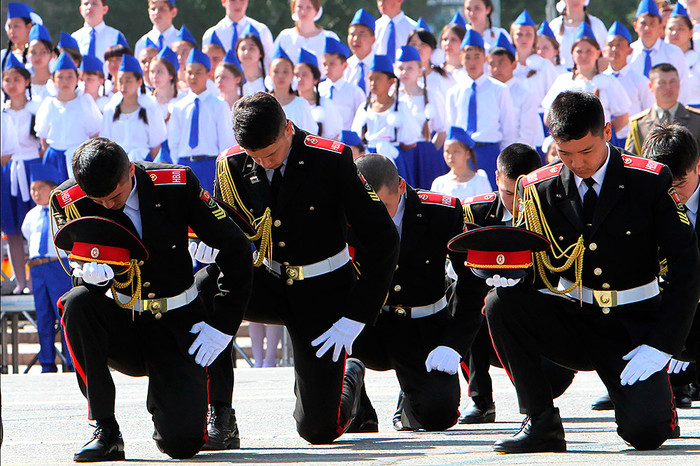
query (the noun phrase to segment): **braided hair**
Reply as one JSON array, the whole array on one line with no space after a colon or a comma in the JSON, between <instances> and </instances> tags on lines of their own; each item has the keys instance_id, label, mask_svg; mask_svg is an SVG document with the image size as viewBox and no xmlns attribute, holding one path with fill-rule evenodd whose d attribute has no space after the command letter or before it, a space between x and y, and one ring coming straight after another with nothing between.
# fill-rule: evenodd
<instances>
[{"instance_id":1,"label":"braided hair","mask_svg":"<svg viewBox=\"0 0 700 466\"><path fill-rule=\"evenodd\" d=\"M12 53L12 50L15 45L8 37L8 43L5 56L2 59L0 65L0 69L4 69L9 54ZM26 43L22 52L22 63L25 64L27 63L27 58L26 58L28 50L28 43ZM32 24L32 20L30 18L26 18L22 17L22 19L26 25Z\"/></svg>"},{"instance_id":2,"label":"braided hair","mask_svg":"<svg viewBox=\"0 0 700 466\"><path fill-rule=\"evenodd\" d=\"M138 112L138 118L141 119L146 125L150 124L148 122L147 113L145 108L140 106ZM141 93L145 95L146 93L146 87L141 73L129 72L133 74L136 79L142 81L140 88ZM121 107L122 101L116 106L112 121L117 121L122 113Z\"/></svg>"}]
</instances>

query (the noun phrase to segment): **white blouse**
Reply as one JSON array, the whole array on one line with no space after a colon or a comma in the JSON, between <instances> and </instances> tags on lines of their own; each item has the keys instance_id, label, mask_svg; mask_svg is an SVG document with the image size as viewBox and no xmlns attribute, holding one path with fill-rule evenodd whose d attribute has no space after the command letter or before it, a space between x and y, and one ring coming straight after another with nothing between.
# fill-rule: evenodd
<instances>
[{"instance_id":1,"label":"white blouse","mask_svg":"<svg viewBox=\"0 0 700 466\"><path fill-rule=\"evenodd\" d=\"M575 34L578 27L568 26L565 25L563 35L560 31L563 20L563 16L559 16L550 22L550 26L560 46L559 52L562 65L569 69L573 68L573 60L571 51L574 41ZM607 36L607 30L604 23L597 17L588 14L593 32L601 50L604 49Z\"/></svg>"},{"instance_id":2,"label":"white blouse","mask_svg":"<svg viewBox=\"0 0 700 466\"><path fill-rule=\"evenodd\" d=\"M445 100L444 96L440 93L432 90L428 86L428 104L426 107L424 95L410 96L401 91L400 101L406 104L409 109L414 120L421 131L425 122L428 121L430 132L443 132L447 131L446 119Z\"/></svg>"},{"instance_id":3,"label":"white blouse","mask_svg":"<svg viewBox=\"0 0 700 466\"><path fill-rule=\"evenodd\" d=\"M167 133L163 114L158 103L151 96L141 95L138 100L141 107L137 110L127 114L122 112L115 122L114 117L117 107L121 102L121 98L113 99L105 109L100 136L111 139L119 144L125 150L131 161L141 161L147 158L151 149L158 146L166 139ZM145 109L148 122L144 122L139 116L140 109Z\"/></svg>"},{"instance_id":4,"label":"white blouse","mask_svg":"<svg viewBox=\"0 0 700 466\"><path fill-rule=\"evenodd\" d=\"M47 140L48 145L57 150L68 151L74 150L87 139L100 133L102 121L102 116L93 98L87 95L81 95L67 102L61 102L55 97L46 98L41 104L37 112L35 127L37 137Z\"/></svg>"},{"instance_id":5,"label":"white blouse","mask_svg":"<svg viewBox=\"0 0 700 466\"><path fill-rule=\"evenodd\" d=\"M333 101L329 98L321 96L320 105L312 105L311 110L314 121L321 125L322 130L320 136L330 139L339 139L342 131L342 126L343 124L339 110Z\"/></svg>"},{"instance_id":6,"label":"white blouse","mask_svg":"<svg viewBox=\"0 0 700 466\"><path fill-rule=\"evenodd\" d=\"M389 143L396 145L400 143L410 145L418 142L421 138L421 131L412 115L411 111L405 102L400 101L396 113L393 104L390 109L383 112L378 113L372 110L371 107L360 107L357 112L352 126L352 130L362 137L363 133L369 147L375 147L381 142ZM366 124L366 132L362 131Z\"/></svg>"},{"instance_id":7,"label":"white blouse","mask_svg":"<svg viewBox=\"0 0 700 466\"><path fill-rule=\"evenodd\" d=\"M31 129L31 120L36 114L40 106L40 102L32 100L27 102L25 106L20 110L14 110L10 108L10 101L6 102L3 110L12 120L16 133L18 145L12 155L12 160L31 160L39 157L40 143L38 138L30 134Z\"/></svg>"},{"instance_id":8,"label":"white blouse","mask_svg":"<svg viewBox=\"0 0 700 466\"><path fill-rule=\"evenodd\" d=\"M303 97L296 96L293 101L283 107L283 108L288 119L292 121L298 127L312 134L316 134L318 130L318 126L312 115L312 110L310 105Z\"/></svg>"},{"instance_id":9,"label":"white blouse","mask_svg":"<svg viewBox=\"0 0 700 466\"><path fill-rule=\"evenodd\" d=\"M299 35L295 27L282 30L275 40L273 47L273 51L279 45L296 65L300 50L302 47L315 55L319 63L319 69L321 70L322 78L325 77L320 65L325 45L326 38L329 37L340 40L335 32L323 29L315 36L308 38Z\"/></svg>"},{"instance_id":10,"label":"white blouse","mask_svg":"<svg viewBox=\"0 0 700 466\"><path fill-rule=\"evenodd\" d=\"M488 179L486 172L482 169L478 169L474 177L466 182L458 182L454 181L453 176L448 174L437 177L432 183L430 191L432 191L456 197L463 201L465 198L492 192L492 188Z\"/></svg>"}]
</instances>

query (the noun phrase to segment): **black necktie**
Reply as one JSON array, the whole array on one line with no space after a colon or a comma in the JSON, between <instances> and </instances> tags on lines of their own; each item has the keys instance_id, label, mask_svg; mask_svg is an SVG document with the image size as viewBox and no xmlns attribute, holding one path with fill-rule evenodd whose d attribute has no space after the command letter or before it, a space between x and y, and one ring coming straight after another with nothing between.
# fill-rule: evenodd
<instances>
[{"instance_id":1,"label":"black necktie","mask_svg":"<svg viewBox=\"0 0 700 466\"><path fill-rule=\"evenodd\" d=\"M283 165L281 165L275 169L274 168L274 173L272 179L270 183L271 192L274 200L276 201L279 195L280 189L283 179L282 171Z\"/></svg>"},{"instance_id":2,"label":"black necktie","mask_svg":"<svg viewBox=\"0 0 700 466\"><path fill-rule=\"evenodd\" d=\"M586 185L588 189L585 194L583 200L583 215L585 223L589 227L592 225L595 208L598 197L597 193L593 187L596 182L593 178L588 178L583 180Z\"/></svg>"}]
</instances>

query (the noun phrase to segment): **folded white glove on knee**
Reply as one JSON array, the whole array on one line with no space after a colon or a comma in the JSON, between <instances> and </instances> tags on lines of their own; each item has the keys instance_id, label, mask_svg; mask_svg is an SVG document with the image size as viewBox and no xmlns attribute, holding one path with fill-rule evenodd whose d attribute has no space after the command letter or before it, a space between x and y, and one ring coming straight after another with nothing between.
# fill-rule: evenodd
<instances>
[{"instance_id":1,"label":"folded white glove on knee","mask_svg":"<svg viewBox=\"0 0 700 466\"><path fill-rule=\"evenodd\" d=\"M233 337L218 330L206 323L202 321L193 325L190 332L198 335L191 346L188 351L191 356L195 354L195 362L203 367L209 366L228 345L231 341Z\"/></svg>"},{"instance_id":2,"label":"folded white glove on knee","mask_svg":"<svg viewBox=\"0 0 700 466\"><path fill-rule=\"evenodd\" d=\"M343 348L348 355L352 355L352 346L355 340L364 328L366 324L344 317L335 322L329 329L316 339L311 342L312 346L318 346L323 344L316 354L316 358L320 358L332 347L334 347L333 355L332 359L335 363L338 359Z\"/></svg>"},{"instance_id":3,"label":"folded white glove on knee","mask_svg":"<svg viewBox=\"0 0 700 466\"><path fill-rule=\"evenodd\" d=\"M72 275L77 278L81 279L85 282L89 284L102 286L114 277L114 271L110 266L102 263L88 262L83 263L82 267L77 262L71 262L71 266L73 266Z\"/></svg>"},{"instance_id":4,"label":"folded white glove on knee","mask_svg":"<svg viewBox=\"0 0 700 466\"><path fill-rule=\"evenodd\" d=\"M201 263L208 264L214 263L219 250L206 245L205 243L200 241L201 242L191 242L188 248L190 253L191 257Z\"/></svg>"},{"instance_id":5,"label":"folded white glove on knee","mask_svg":"<svg viewBox=\"0 0 700 466\"><path fill-rule=\"evenodd\" d=\"M486 284L490 286L497 287L511 287L515 285L520 282L520 279L514 279L503 277L499 275L495 275L486 279Z\"/></svg>"},{"instance_id":6,"label":"folded white glove on knee","mask_svg":"<svg viewBox=\"0 0 700 466\"><path fill-rule=\"evenodd\" d=\"M456 375L459 368L459 363L462 357L453 349L446 346L438 346L430 352L425 362L427 372L431 372L433 370L444 372L450 375Z\"/></svg>"},{"instance_id":7,"label":"folded white glove on knee","mask_svg":"<svg viewBox=\"0 0 700 466\"><path fill-rule=\"evenodd\" d=\"M636 382L645 380L655 373L665 368L672 356L647 345L640 345L624 356L623 359L629 361L620 375L621 385L632 385Z\"/></svg>"}]
</instances>

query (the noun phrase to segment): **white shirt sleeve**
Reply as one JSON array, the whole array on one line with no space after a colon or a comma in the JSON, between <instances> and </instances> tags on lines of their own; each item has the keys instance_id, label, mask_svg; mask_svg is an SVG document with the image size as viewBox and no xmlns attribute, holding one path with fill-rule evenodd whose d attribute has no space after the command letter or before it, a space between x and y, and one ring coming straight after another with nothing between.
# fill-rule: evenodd
<instances>
[{"instance_id":1,"label":"white shirt sleeve","mask_svg":"<svg viewBox=\"0 0 700 466\"><path fill-rule=\"evenodd\" d=\"M171 153L171 159L173 163L177 163L177 159L180 157L181 151L180 146L183 135L184 126L182 120L183 120L184 112L183 107L176 105L173 108L168 125L168 142Z\"/></svg>"},{"instance_id":2,"label":"white shirt sleeve","mask_svg":"<svg viewBox=\"0 0 700 466\"><path fill-rule=\"evenodd\" d=\"M93 98L88 95L84 95L78 98L82 99L82 104L84 115L82 119L85 126L86 133L91 137L100 133L103 117Z\"/></svg>"},{"instance_id":3,"label":"white shirt sleeve","mask_svg":"<svg viewBox=\"0 0 700 466\"><path fill-rule=\"evenodd\" d=\"M159 146L167 137L167 129L162 111L157 104L148 106L147 110L149 141L148 139L149 148L153 148Z\"/></svg>"},{"instance_id":4,"label":"white shirt sleeve","mask_svg":"<svg viewBox=\"0 0 700 466\"><path fill-rule=\"evenodd\" d=\"M398 129L398 139L397 143L407 144L408 145L416 143L421 139L421 130L407 105L403 102L399 102L398 111L400 117L401 123Z\"/></svg>"},{"instance_id":5,"label":"white shirt sleeve","mask_svg":"<svg viewBox=\"0 0 700 466\"><path fill-rule=\"evenodd\" d=\"M324 120L321 122L323 125L323 134L320 136L330 139L339 139L342 129L342 122L339 111L333 102L329 98L323 97L321 99L321 105L324 110L325 116Z\"/></svg>"},{"instance_id":6,"label":"white shirt sleeve","mask_svg":"<svg viewBox=\"0 0 700 466\"><path fill-rule=\"evenodd\" d=\"M513 106L509 88L504 87L500 93L499 104L500 108L499 119L502 134L501 145L502 149L515 142L516 142L516 132L515 115L513 111Z\"/></svg>"},{"instance_id":7,"label":"white shirt sleeve","mask_svg":"<svg viewBox=\"0 0 700 466\"><path fill-rule=\"evenodd\" d=\"M50 120L51 114L52 98L48 98L43 100L37 112L35 120L35 132L38 138L45 139L48 137L51 122Z\"/></svg>"},{"instance_id":8,"label":"white shirt sleeve","mask_svg":"<svg viewBox=\"0 0 700 466\"><path fill-rule=\"evenodd\" d=\"M16 152L19 146L17 131L15 125L8 113L2 112L2 127L1 134L2 132L1 147L1 155L5 156L7 155L11 155Z\"/></svg>"}]
</instances>

